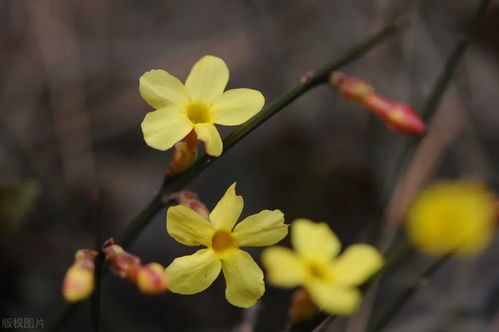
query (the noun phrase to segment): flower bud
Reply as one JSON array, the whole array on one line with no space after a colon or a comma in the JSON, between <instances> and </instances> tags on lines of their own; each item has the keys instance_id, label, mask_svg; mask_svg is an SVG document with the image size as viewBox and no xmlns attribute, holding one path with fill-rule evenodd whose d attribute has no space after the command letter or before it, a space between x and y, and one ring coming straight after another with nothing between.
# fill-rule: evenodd
<instances>
[{"instance_id":1,"label":"flower bud","mask_svg":"<svg viewBox=\"0 0 499 332\"><path fill-rule=\"evenodd\" d=\"M197 198L197 194L193 192L187 190L183 190L170 195L170 200L175 200L178 204L183 205L193 210L205 219L209 219L209 211L205 205Z\"/></svg>"},{"instance_id":2,"label":"flower bud","mask_svg":"<svg viewBox=\"0 0 499 332\"><path fill-rule=\"evenodd\" d=\"M426 131L425 125L416 112L408 105L395 101L393 101L375 92L373 87L369 85L365 82L355 77L349 77L340 72L334 72L331 76L330 80L331 86L337 89L344 98L351 101L359 103L383 119L390 129L407 134L424 135Z\"/></svg>"},{"instance_id":3,"label":"flower bud","mask_svg":"<svg viewBox=\"0 0 499 332\"><path fill-rule=\"evenodd\" d=\"M122 278L126 278L135 281L137 273L141 265L141 261L140 258L127 252L120 246L115 244L113 238L108 239L103 246L103 250L106 256L106 260L110 262L113 272Z\"/></svg>"},{"instance_id":4,"label":"flower bud","mask_svg":"<svg viewBox=\"0 0 499 332\"><path fill-rule=\"evenodd\" d=\"M336 87L342 96L346 99L352 101L359 101L363 100L366 96L370 94L374 91L373 87L369 85L365 82L357 78L353 77L347 77L344 73L338 72L334 72L331 76L331 84Z\"/></svg>"},{"instance_id":5,"label":"flower bud","mask_svg":"<svg viewBox=\"0 0 499 332\"><path fill-rule=\"evenodd\" d=\"M194 130L193 130L186 136L185 140L179 142L174 145L174 148L172 160L171 160L167 170L167 175L175 175L184 172L189 166L193 164L197 157L198 151L197 145L199 141L196 134Z\"/></svg>"},{"instance_id":6,"label":"flower bud","mask_svg":"<svg viewBox=\"0 0 499 332\"><path fill-rule=\"evenodd\" d=\"M136 281L137 285L141 292L148 294L157 294L163 292L167 290L169 284L168 279L165 273L165 268L161 264L157 263L150 263L139 268Z\"/></svg>"},{"instance_id":7,"label":"flower bud","mask_svg":"<svg viewBox=\"0 0 499 332\"><path fill-rule=\"evenodd\" d=\"M413 109L407 105L400 103L392 103L392 107L387 111L385 119L387 126L392 129L396 131L402 132L407 134L424 135L426 131L425 125Z\"/></svg>"},{"instance_id":8,"label":"flower bud","mask_svg":"<svg viewBox=\"0 0 499 332\"><path fill-rule=\"evenodd\" d=\"M308 292L303 288L299 288L293 293L290 307L289 311L289 315L290 319L294 324L302 321L307 320L312 318L319 313L319 309L313 302Z\"/></svg>"},{"instance_id":9,"label":"flower bud","mask_svg":"<svg viewBox=\"0 0 499 332\"><path fill-rule=\"evenodd\" d=\"M64 279L62 292L65 299L69 302L77 302L85 299L89 297L92 293L94 289L94 271L92 268L91 270L78 265L74 265L69 268Z\"/></svg>"},{"instance_id":10,"label":"flower bud","mask_svg":"<svg viewBox=\"0 0 499 332\"><path fill-rule=\"evenodd\" d=\"M97 255L97 252L86 249L80 249L75 255L75 262L67 271L63 282L62 291L64 298L69 302L77 302L88 298L92 293L94 289L94 281L95 259Z\"/></svg>"}]
</instances>

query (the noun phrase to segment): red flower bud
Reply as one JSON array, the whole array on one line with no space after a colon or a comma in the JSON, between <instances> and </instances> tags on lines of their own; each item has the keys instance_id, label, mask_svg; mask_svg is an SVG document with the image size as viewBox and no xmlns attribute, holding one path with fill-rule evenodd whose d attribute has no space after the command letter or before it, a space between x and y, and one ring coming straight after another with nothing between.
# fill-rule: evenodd
<instances>
[{"instance_id":1,"label":"red flower bud","mask_svg":"<svg viewBox=\"0 0 499 332\"><path fill-rule=\"evenodd\" d=\"M94 281L95 259L97 255L97 252L86 249L80 249L75 255L75 262L67 271L63 282L62 291L64 298L69 302L77 302L88 298L92 293L94 289Z\"/></svg>"},{"instance_id":2,"label":"red flower bud","mask_svg":"<svg viewBox=\"0 0 499 332\"><path fill-rule=\"evenodd\" d=\"M197 157L198 151L197 146L199 141L196 134L193 129L186 137L184 140L177 143L174 146L173 156L167 169L167 175L175 175L184 172L189 166L193 164Z\"/></svg>"},{"instance_id":3,"label":"red flower bud","mask_svg":"<svg viewBox=\"0 0 499 332\"><path fill-rule=\"evenodd\" d=\"M137 276L137 286L143 293L148 294L157 294L166 291L168 287L169 283L167 277L165 273L165 268L161 264L155 263L151 263L141 267L138 271Z\"/></svg>"},{"instance_id":4,"label":"red flower bud","mask_svg":"<svg viewBox=\"0 0 499 332\"><path fill-rule=\"evenodd\" d=\"M209 219L209 211L205 205L197 198L197 194L193 192L187 190L183 190L170 195L170 200L175 200L178 204L183 205L193 210L205 219Z\"/></svg>"},{"instance_id":5,"label":"red flower bud","mask_svg":"<svg viewBox=\"0 0 499 332\"><path fill-rule=\"evenodd\" d=\"M332 86L336 88L345 99L359 103L383 119L390 129L407 134L425 135L426 129L425 125L416 112L408 105L395 101L393 101L379 94L375 93L372 87L363 81L357 78L347 76L340 72L334 72L331 76L330 82Z\"/></svg>"},{"instance_id":6,"label":"red flower bud","mask_svg":"<svg viewBox=\"0 0 499 332\"><path fill-rule=\"evenodd\" d=\"M289 311L289 315L290 319L293 323L296 323L313 318L313 317L319 313L319 309L313 302L308 292L303 288L299 288L293 293L290 307Z\"/></svg>"}]
</instances>

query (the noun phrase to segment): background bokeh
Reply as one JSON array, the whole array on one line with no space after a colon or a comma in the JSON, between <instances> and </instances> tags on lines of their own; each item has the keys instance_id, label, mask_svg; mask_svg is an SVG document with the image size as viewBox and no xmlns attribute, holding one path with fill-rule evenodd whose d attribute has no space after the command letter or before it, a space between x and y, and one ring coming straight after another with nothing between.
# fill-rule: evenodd
<instances>
[{"instance_id":1,"label":"background bokeh","mask_svg":"<svg viewBox=\"0 0 499 332\"><path fill-rule=\"evenodd\" d=\"M309 70L313 70L400 15L412 20L412 28L388 40L358 61L343 68L346 73L363 78L374 85L380 93L420 109L452 49L479 1L475 0L363 0L341 1L318 0L148 1L120 0L5 0L0 3L0 309L1 317L42 317L48 321L52 312L62 303L61 281L77 249L95 247L95 227L91 214L90 191L95 187L102 188L102 233L105 238L119 233L159 188L170 155L145 146L139 124L150 109L138 95L138 79L147 69L162 68L184 80L193 63L207 53L223 57L231 70L230 87L247 87L262 90L268 102L283 92ZM363 109L342 99L326 85L316 88L266 122L188 185L211 209L229 185L237 180L239 193L245 197L244 217L266 208L283 210L289 222L298 217L328 221L344 244L367 241L376 201L392 176L408 138L388 130L382 122ZM414 194L434 177L476 176L498 189L499 97L499 2L491 5L440 106L428 136L423 141L385 216L396 225ZM255 322L257 331L277 331L284 325L291 292L269 287L256 311L244 311L231 306L225 299L223 277L205 292L190 297L167 293L156 297L142 296L134 285L110 275L103 280L102 309L102 331L234 331L242 321ZM480 257L469 261L451 260L435 277L429 285L416 296L387 330L392 331L486 331L499 326L499 266L498 241ZM165 211L160 213L129 249L147 262L156 261L166 265L176 257L195 251L174 241L165 231ZM429 260L422 257L408 263L382 285L373 307L375 313ZM66 331L90 331L90 303L84 303L66 324ZM232 128L222 128L225 135Z\"/></svg>"}]
</instances>

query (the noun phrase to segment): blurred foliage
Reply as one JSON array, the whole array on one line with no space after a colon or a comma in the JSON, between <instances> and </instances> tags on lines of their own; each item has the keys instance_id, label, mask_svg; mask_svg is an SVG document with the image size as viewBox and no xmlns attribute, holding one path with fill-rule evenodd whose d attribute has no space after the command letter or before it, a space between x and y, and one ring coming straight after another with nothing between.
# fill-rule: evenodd
<instances>
[{"instance_id":1,"label":"blurred foliage","mask_svg":"<svg viewBox=\"0 0 499 332\"><path fill-rule=\"evenodd\" d=\"M11 235L12 233L21 231L25 223L27 217L34 207L37 199L41 193L41 189L37 180L25 180L20 182L12 184L0 184L0 223L2 230L2 235L5 236Z\"/></svg>"}]
</instances>

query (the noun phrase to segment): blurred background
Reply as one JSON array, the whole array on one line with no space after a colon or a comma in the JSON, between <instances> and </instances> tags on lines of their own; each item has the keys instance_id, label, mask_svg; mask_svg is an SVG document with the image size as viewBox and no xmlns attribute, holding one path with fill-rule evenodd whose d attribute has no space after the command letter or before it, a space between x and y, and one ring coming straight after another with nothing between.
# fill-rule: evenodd
<instances>
[{"instance_id":1,"label":"blurred background","mask_svg":"<svg viewBox=\"0 0 499 332\"><path fill-rule=\"evenodd\" d=\"M478 0L354 0L350 1L306 0L173 1L95 0L5 0L0 3L0 277L1 288L0 313L2 317L40 317L48 321L58 305L62 304L61 283L77 249L95 247L95 227L91 214L90 190L98 186L102 191L102 231L104 239L120 232L151 198L160 185L171 154L146 147L139 124L150 109L138 94L138 79L147 69L162 68L184 80L194 62L207 53L224 58L232 72L228 88L245 87L261 90L269 102L297 82L303 74L322 65L399 16L411 19L412 28L389 39L358 61L341 69L347 74L363 78L385 96L421 108L446 60L477 6ZM325 85L312 90L261 126L187 186L211 209L232 182L238 181L238 193L245 197L243 217L265 209L282 209L288 222L300 216L329 223L345 245L367 240L375 204L392 177L408 138L387 129L382 121L357 105L347 102ZM395 229L415 193L435 177L476 176L497 190L499 161L499 70L499 2L493 1L439 108L427 137L422 141L386 212L386 219ZM249 312L231 306L224 298L224 280L220 277L206 292L186 297L169 293L154 297L143 296L133 284L109 274L102 283L102 331L237 331L242 321L248 322L258 331L277 331L285 325L291 291L269 287L258 308ZM499 327L499 241L475 260L450 260L390 325L386 331L484 331ZM166 234L164 209L128 249L146 262L158 261L167 266L175 257L193 253L195 248L184 247ZM373 309L375 314L429 259L422 257L405 265L382 285ZM90 331L90 303L80 306L64 327L68 331ZM251 250L256 260L260 250ZM221 128L225 135L233 128Z\"/></svg>"}]
</instances>

